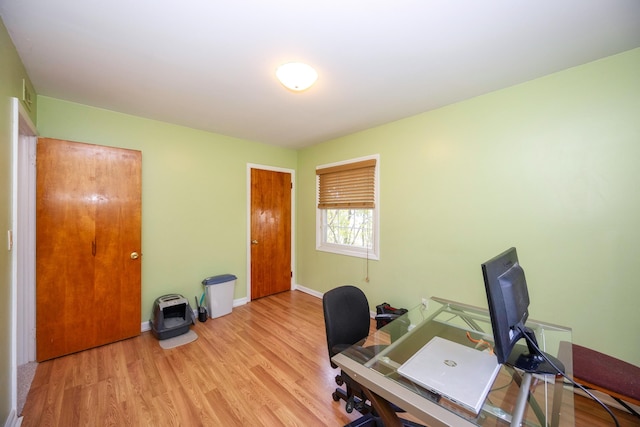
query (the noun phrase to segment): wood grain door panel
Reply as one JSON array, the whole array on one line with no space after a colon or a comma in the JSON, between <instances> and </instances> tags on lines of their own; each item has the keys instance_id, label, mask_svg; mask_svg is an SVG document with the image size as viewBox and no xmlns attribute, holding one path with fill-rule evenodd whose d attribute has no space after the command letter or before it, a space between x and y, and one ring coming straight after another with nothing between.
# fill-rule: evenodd
<instances>
[{"instance_id":1,"label":"wood grain door panel","mask_svg":"<svg viewBox=\"0 0 640 427\"><path fill-rule=\"evenodd\" d=\"M132 260L130 255L132 251L140 252L141 243L141 153L136 151L42 138L37 145L36 212L36 358L41 361L130 337L140 333L140 259Z\"/></svg>"},{"instance_id":2,"label":"wood grain door panel","mask_svg":"<svg viewBox=\"0 0 640 427\"><path fill-rule=\"evenodd\" d=\"M291 200L292 182L290 173L256 169L251 169L251 300L291 289Z\"/></svg>"},{"instance_id":3,"label":"wood grain door panel","mask_svg":"<svg viewBox=\"0 0 640 427\"><path fill-rule=\"evenodd\" d=\"M98 194L103 195L103 199L99 201L96 216L96 273L94 281L95 299L104 302L97 307L98 329L101 333L100 339L106 343L140 334L141 300L140 286L141 280L141 259L131 259L132 252L139 253L141 246L141 175L140 171L141 155L139 151L123 150L101 151L96 167L98 179Z\"/></svg>"}]
</instances>

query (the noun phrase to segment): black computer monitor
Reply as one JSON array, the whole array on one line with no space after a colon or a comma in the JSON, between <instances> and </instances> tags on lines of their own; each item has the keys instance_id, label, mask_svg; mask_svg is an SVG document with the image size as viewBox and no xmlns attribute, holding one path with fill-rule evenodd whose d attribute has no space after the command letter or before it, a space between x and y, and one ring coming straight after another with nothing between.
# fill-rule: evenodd
<instances>
[{"instance_id":1,"label":"black computer monitor","mask_svg":"<svg viewBox=\"0 0 640 427\"><path fill-rule=\"evenodd\" d=\"M494 339L494 351L499 363L505 363L528 372L555 374L559 373L555 368L564 372L564 366L559 360L545 353L546 359L537 347L537 342L534 331L524 325L528 318L529 296L524 271L519 263L516 249L512 247L481 265L482 269L489 309ZM522 338L526 339L527 347L515 346Z\"/></svg>"}]
</instances>

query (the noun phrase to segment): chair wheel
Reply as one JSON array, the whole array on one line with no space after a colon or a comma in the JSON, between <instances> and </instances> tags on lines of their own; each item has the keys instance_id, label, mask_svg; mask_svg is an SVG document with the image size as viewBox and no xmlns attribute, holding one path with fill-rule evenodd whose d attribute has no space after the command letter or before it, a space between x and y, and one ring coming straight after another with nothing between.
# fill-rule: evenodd
<instances>
[{"instance_id":1,"label":"chair wheel","mask_svg":"<svg viewBox=\"0 0 640 427\"><path fill-rule=\"evenodd\" d=\"M336 402L338 402L340 399L340 395L336 392L334 391L332 394L332 399Z\"/></svg>"},{"instance_id":2,"label":"chair wheel","mask_svg":"<svg viewBox=\"0 0 640 427\"><path fill-rule=\"evenodd\" d=\"M335 380L335 381L338 386L342 386L344 383L344 381L340 375L336 375Z\"/></svg>"},{"instance_id":3,"label":"chair wheel","mask_svg":"<svg viewBox=\"0 0 640 427\"><path fill-rule=\"evenodd\" d=\"M355 403L355 409L359 412L363 412L363 411L365 408L365 402L361 400Z\"/></svg>"},{"instance_id":4,"label":"chair wheel","mask_svg":"<svg viewBox=\"0 0 640 427\"><path fill-rule=\"evenodd\" d=\"M354 408L354 405L352 401L347 401L345 405L345 411L348 413L352 413Z\"/></svg>"}]
</instances>

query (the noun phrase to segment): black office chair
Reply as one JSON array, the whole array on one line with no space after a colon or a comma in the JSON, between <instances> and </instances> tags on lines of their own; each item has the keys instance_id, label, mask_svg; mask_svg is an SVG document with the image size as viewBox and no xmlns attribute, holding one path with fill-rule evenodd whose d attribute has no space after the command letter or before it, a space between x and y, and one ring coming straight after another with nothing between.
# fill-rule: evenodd
<instances>
[{"instance_id":1,"label":"black office chair","mask_svg":"<svg viewBox=\"0 0 640 427\"><path fill-rule=\"evenodd\" d=\"M349 285L345 285L333 289L325 293L323 297L323 306L329 358L366 339L369 334L370 324L369 304L365 295L359 288ZM339 387L332 393L333 401L345 400L345 411L350 414L354 409L363 414L371 413L371 407L366 402L366 398L360 386L345 373L341 371L335 379L338 386L346 385L346 390ZM365 359L371 359L379 349L378 346L360 348L361 356ZM389 321L399 316L394 314L380 314L375 319ZM330 360L331 366L336 369L338 367Z\"/></svg>"},{"instance_id":2,"label":"black office chair","mask_svg":"<svg viewBox=\"0 0 640 427\"><path fill-rule=\"evenodd\" d=\"M330 359L335 355L359 343L363 344L369 334L370 322L369 305L366 297L360 289L351 285L344 285L326 292L323 297L323 307L328 350L331 366L338 368ZM352 427L380 427L384 425L373 408L367 402L366 397L360 385L348 376L345 372L341 371L335 378L338 386L346 385L346 391L339 386L332 394L334 401L345 400L345 409L348 414L355 409L363 415L360 419L354 421L347 426ZM380 345L375 346L357 347L350 349L350 357L361 357L363 362L372 358L386 346ZM375 316L378 326L394 321L406 311L387 313L380 313ZM403 427L425 427L420 424L402 419ZM392 405L396 412L403 412L403 410Z\"/></svg>"}]
</instances>

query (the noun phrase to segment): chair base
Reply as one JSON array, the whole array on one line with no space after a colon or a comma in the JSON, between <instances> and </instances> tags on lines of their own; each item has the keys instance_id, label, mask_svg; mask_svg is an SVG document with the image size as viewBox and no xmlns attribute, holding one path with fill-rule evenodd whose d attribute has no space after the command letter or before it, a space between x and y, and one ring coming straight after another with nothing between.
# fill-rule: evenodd
<instances>
[{"instance_id":1,"label":"chair base","mask_svg":"<svg viewBox=\"0 0 640 427\"><path fill-rule=\"evenodd\" d=\"M344 427L384 427L384 424L380 418L370 413L364 415L356 420L355 420L350 423L345 425ZM427 427L425 426L405 419L401 419L403 427Z\"/></svg>"},{"instance_id":2,"label":"chair base","mask_svg":"<svg viewBox=\"0 0 640 427\"><path fill-rule=\"evenodd\" d=\"M350 414L354 409L364 415L372 412L371 406L367 404L364 400L357 396L352 395L350 398L348 394L344 389L340 388L336 388L332 395L333 400L337 402L341 400L345 400L345 411Z\"/></svg>"},{"instance_id":3,"label":"chair base","mask_svg":"<svg viewBox=\"0 0 640 427\"><path fill-rule=\"evenodd\" d=\"M368 413L350 423L345 425L344 427L384 427L382 421L377 417L370 413Z\"/></svg>"},{"instance_id":4,"label":"chair base","mask_svg":"<svg viewBox=\"0 0 640 427\"><path fill-rule=\"evenodd\" d=\"M345 408L346 413L351 413L355 409L363 415L361 417L344 426L345 427L384 427L384 424L379 416L375 412L372 407L357 396L352 396L353 401L352 406L349 406L349 397L343 388L336 388L332 395L333 400L337 402L343 399L346 403ZM425 427L425 426L405 419L401 419L403 427ZM404 412L399 407L397 412Z\"/></svg>"}]
</instances>

